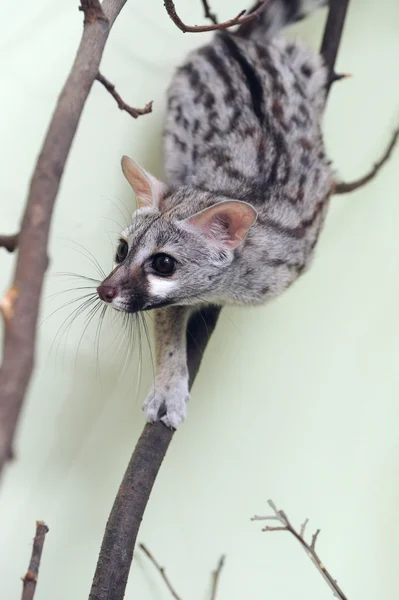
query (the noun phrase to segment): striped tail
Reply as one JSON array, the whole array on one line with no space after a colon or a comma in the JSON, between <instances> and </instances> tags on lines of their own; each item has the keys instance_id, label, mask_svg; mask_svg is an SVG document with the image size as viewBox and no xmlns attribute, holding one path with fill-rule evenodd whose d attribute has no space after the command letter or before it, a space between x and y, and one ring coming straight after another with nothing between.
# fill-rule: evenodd
<instances>
[{"instance_id":1,"label":"striped tail","mask_svg":"<svg viewBox=\"0 0 399 600\"><path fill-rule=\"evenodd\" d=\"M304 18L316 9L323 6L327 5L329 0L265 0L267 5L258 18L240 27L237 33L240 37L250 38L263 43L272 38L282 29L286 26ZM255 6L248 12L252 12L260 6L261 2L257 2Z\"/></svg>"}]
</instances>

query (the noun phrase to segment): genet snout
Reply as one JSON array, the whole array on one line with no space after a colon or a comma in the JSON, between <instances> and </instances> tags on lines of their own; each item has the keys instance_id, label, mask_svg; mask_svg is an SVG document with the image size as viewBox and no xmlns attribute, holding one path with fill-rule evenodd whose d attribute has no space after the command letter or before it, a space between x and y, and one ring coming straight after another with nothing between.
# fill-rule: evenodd
<instances>
[{"instance_id":1,"label":"genet snout","mask_svg":"<svg viewBox=\"0 0 399 600\"><path fill-rule=\"evenodd\" d=\"M117 295L117 289L114 287L107 285L102 284L97 288L97 292L101 300L107 303L111 303L113 300Z\"/></svg>"}]
</instances>

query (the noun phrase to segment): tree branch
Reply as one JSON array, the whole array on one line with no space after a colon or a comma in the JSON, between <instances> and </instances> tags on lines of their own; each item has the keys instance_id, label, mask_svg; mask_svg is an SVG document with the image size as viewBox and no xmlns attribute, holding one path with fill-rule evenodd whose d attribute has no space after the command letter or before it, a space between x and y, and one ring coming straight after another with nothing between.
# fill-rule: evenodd
<instances>
[{"instance_id":1,"label":"tree branch","mask_svg":"<svg viewBox=\"0 0 399 600\"><path fill-rule=\"evenodd\" d=\"M96 79L103 85L116 101L120 110L126 111L129 114L134 118L138 118L138 117L152 112L152 106L153 102L151 101L147 104L141 109L134 108L128 105L124 102L119 94L115 91L115 86L108 81L101 73L97 73Z\"/></svg>"},{"instance_id":2,"label":"tree branch","mask_svg":"<svg viewBox=\"0 0 399 600\"><path fill-rule=\"evenodd\" d=\"M362 187L376 177L380 170L389 159L398 141L399 135L399 128L394 131L394 132L389 143L382 156L375 164L369 172L364 176L352 182L336 182L334 194L345 194L356 190Z\"/></svg>"},{"instance_id":3,"label":"tree branch","mask_svg":"<svg viewBox=\"0 0 399 600\"><path fill-rule=\"evenodd\" d=\"M208 0L202 0L202 2L204 10L204 17L212 21L215 25L218 24L218 21L215 13L211 12L210 6L208 2Z\"/></svg>"},{"instance_id":4,"label":"tree branch","mask_svg":"<svg viewBox=\"0 0 399 600\"><path fill-rule=\"evenodd\" d=\"M216 600L217 596L217 592L219 583L220 575L224 565L225 561L225 557L226 556L222 555L219 560L217 567L213 573L212 574L212 584L211 599L209 600Z\"/></svg>"},{"instance_id":5,"label":"tree branch","mask_svg":"<svg viewBox=\"0 0 399 600\"><path fill-rule=\"evenodd\" d=\"M164 0L164 6L169 16L179 29L184 33L188 32L195 33L206 32L226 29L236 25L243 25L257 18L266 7L269 0L263 0L255 10L249 14L245 14L246 10L241 11L236 17L222 23L214 23L213 25L195 26L190 26L184 23L178 15L173 0ZM213 20L214 15L210 16L209 13L209 7L207 3L202 0L206 11L208 7L208 14L205 15Z\"/></svg>"},{"instance_id":6,"label":"tree branch","mask_svg":"<svg viewBox=\"0 0 399 600\"><path fill-rule=\"evenodd\" d=\"M45 537L49 530L43 521L36 521L36 533L33 541L33 545L31 557L27 573L22 580L23 584L22 600L32 600L34 596L36 587L40 563Z\"/></svg>"},{"instance_id":7,"label":"tree branch","mask_svg":"<svg viewBox=\"0 0 399 600\"><path fill-rule=\"evenodd\" d=\"M304 538L302 532L304 532L306 524L301 526L301 531L299 534L293 527L284 511L278 510L272 499L267 502L274 512L274 516L253 516L252 521L266 520L279 522L282 525L276 526L265 526L262 530L267 532L274 531L287 531L293 535L299 542L302 546L335 595L341 600L348 600L347 597L338 585L336 580L331 575L322 562L316 552L316 543L320 530L318 529L312 537L311 544L308 544ZM306 519L305 524L308 523Z\"/></svg>"},{"instance_id":8,"label":"tree branch","mask_svg":"<svg viewBox=\"0 0 399 600\"><path fill-rule=\"evenodd\" d=\"M53 210L67 158L74 138L83 108L93 83L98 73L101 58L111 27L127 0L104 0L102 7L97 0L84 0L80 8L85 14L83 34L73 66L59 98L33 173L18 242L19 252L13 282L0 304L5 326L3 361L0 370L0 472L9 455L16 425L33 368L37 319L44 275L48 264L47 245Z\"/></svg>"},{"instance_id":9,"label":"tree branch","mask_svg":"<svg viewBox=\"0 0 399 600\"><path fill-rule=\"evenodd\" d=\"M19 234L16 234L12 235L0 235L0 248L2 247L6 249L10 253L15 251L17 249L18 243Z\"/></svg>"},{"instance_id":10,"label":"tree branch","mask_svg":"<svg viewBox=\"0 0 399 600\"><path fill-rule=\"evenodd\" d=\"M166 585L171 594L175 600L182 600L182 598L177 594L165 572L165 568L160 566L160 565L152 554L142 542L139 546L143 551L155 567L160 574Z\"/></svg>"},{"instance_id":11,"label":"tree branch","mask_svg":"<svg viewBox=\"0 0 399 600\"><path fill-rule=\"evenodd\" d=\"M123 599L138 532L149 497L157 475L174 433L161 423L146 424L141 436L136 445L114 502L106 527L89 598L91 600L108 600L108 591L112 586L114 600ZM220 308L210 307L193 317L189 324L187 339L187 356L191 387L198 372L203 354L218 320ZM336 29L338 40L330 39L337 47L343 30ZM329 57L328 67L334 72L334 58ZM338 5L341 0L336 0L331 4L330 13Z\"/></svg>"},{"instance_id":12,"label":"tree branch","mask_svg":"<svg viewBox=\"0 0 399 600\"><path fill-rule=\"evenodd\" d=\"M328 83L329 81L327 92L328 93L333 82L343 77L335 75L335 64L342 35L349 2L349 0L330 0L330 6L324 31L320 53L323 57L328 70Z\"/></svg>"}]
</instances>

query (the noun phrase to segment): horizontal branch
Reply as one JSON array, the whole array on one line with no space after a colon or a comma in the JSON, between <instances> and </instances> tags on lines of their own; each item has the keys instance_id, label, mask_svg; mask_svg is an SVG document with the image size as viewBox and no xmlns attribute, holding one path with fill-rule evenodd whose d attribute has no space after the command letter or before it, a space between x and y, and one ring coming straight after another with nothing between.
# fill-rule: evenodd
<instances>
[{"instance_id":1,"label":"horizontal branch","mask_svg":"<svg viewBox=\"0 0 399 600\"><path fill-rule=\"evenodd\" d=\"M17 248L18 244L19 234L15 234L13 235L0 235L0 248L5 248L9 253L14 252Z\"/></svg>"},{"instance_id":2,"label":"horizontal branch","mask_svg":"<svg viewBox=\"0 0 399 600\"><path fill-rule=\"evenodd\" d=\"M215 23L212 25L196 26L190 26L184 23L179 16L176 11L175 5L173 0L164 0L164 5L169 16L179 29L184 33L188 32L193 33L209 32L210 31L223 30L238 25L243 25L258 18L266 7L269 0L263 0L257 8L257 9L249 14L246 14L246 10L241 11L237 16L227 21L220 23ZM209 6L208 9L208 18L214 19L209 14Z\"/></svg>"},{"instance_id":3,"label":"horizontal branch","mask_svg":"<svg viewBox=\"0 0 399 600\"><path fill-rule=\"evenodd\" d=\"M138 118L138 117L152 112L152 106L153 102L151 101L147 104L142 109L138 108L134 108L125 103L115 89L115 86L111 83L99 72L95 78L103 85L116 101L120 110L126 111L129 114L134 118Z\"/></svg>"},{"instance_id":4,"label":"horizontal branch","mask_svg":"<svg viewBox=\"0 0 399 600\"><path fill-rule=\"evenodd\" d=\"M23 584L22 600L32 600L34 596L38 577L40 563L46 534L47 534L49 530L45 523L41 521L36 521L36 533L33 541L33 545L31 557L27 573L25 575L22 580Z\"/></svg>"}]
</instances>

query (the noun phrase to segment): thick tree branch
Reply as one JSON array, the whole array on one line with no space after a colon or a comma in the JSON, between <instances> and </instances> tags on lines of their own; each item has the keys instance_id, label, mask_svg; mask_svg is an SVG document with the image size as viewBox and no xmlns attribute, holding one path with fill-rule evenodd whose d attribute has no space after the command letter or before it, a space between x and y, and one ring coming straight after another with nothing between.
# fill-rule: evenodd
<instances>
[{"instance_id":1,"label":"thick tree branch","mask_svg":"<svg viewBox=\"0 0 399 600\"><path fill-rule=\"evenodd\" d=\"M19 250L16 268L12 284L0 304L5 326L3 362L0 369L0 470L9 456L15 428L33 368L37 319L44 275L48 264L47 245L53 209L66 162L88 94L97 75L102 55L111 27L127 0L105 0L101 6L98 0L84 0L81 7L85 14L83 34L73 66L59 98L33 173L18 242Z\"/></svg>"},{"instance_id":2,"label":"thick tree branch","mask_svg":"<svg viewBox=\"0 0 399 600\"><path fill-rule=\"evenodd\" d=\"M147 548L142 542L139 546L149 559L155 567L158 572L159 572L161 576L172 596L176 600L182 600L181 596L179 596L175 590L166 574L164 566L162 568L151 552Z\"/></svg>"},{"instance_id":3,"label":"thick tree branch","mask_svg":"<svg viewBox=\"0 0 399 600\"><path fill-rule=\"evenodd\" d=\"M27 573L25 575L22 580L23 584L22 600L32 600L34 596L36 587L40 563L45 537L49 530L43 521L36 521L36 533L33 541L33 545L31 557Z\"/></svg>"},{"instance_id":4,"label":"thick tree branch","mask_svg":"<svg viewBox=\"0 0 399 600\"><path fill-rule=\"evenodd\" d=\"M277 521L281 525L273 526L265 526L262 530L267 532L274 531L287 531L293 535L300 543L313 563L321 574L333 592L335 596L341 600L348 600L346 596L338 585L336 580L330 574L316 552L316 543L320 530L318 529L312 537L311 544L308 544L304 538L305 529L308 521L307 519L300 529L300 534L295 530L284 511L278 510L272 499L267 502L274 512L273 516L254 516L251 520L256 521L260 520Z\"/></svg>"},{"instance_id":5,"label":"thick tree branch","mask_svg":"<svg viewBox=\"0 0 399 600\"><path fill-rule=\"evenodd\" d=\"M214 23L213 25L195 26L190 26L184 23L179 16L176 11L175 5L173 0L164 0L164 5L169 16L179 29L184 33L188 32L195 33L206 32L226 29L236 25L243 25L257 18L266 7L269 0L263 0L255 10L249 14L246 14L246 10L241 11L236 17L222 23ZM209 11L209 6L203 2L206 11L208 7L208 14L205 15L213 20L214 20L214 15L210 16Z\"/></svg>"},{"instance_id":6,"label":"thick tree branch","mask_svg":"<svg viewBox=\"0 0 399 600\"><path fill-rule=\"evenodd\" d=\"M398 141L399 135L399 128L394 131L394 132L389 143L382 156L375 164L369 172L364 176L352 182L336 182L335 187L335 194L345 194L356 190L362 187L376 177L380 170L389 159Z\"/></svg>"},{"instance_id":7,"label":"thick tree branch","mask_svg":"<svg viewBox=\"0 0 399 600\"><path fill-rule=\"evenodd\" d=\"M152 112L152 106L153 102L151 101L147 104L142 109L134 108L126 104L122 99L115 89L115 86L108 81L101 73L97 73L96 79L103 85L116 101L120 110L126 111L129 114L134 118L138 118L139 116L147 114Z\"/></svg>"},{"instance_id":8,"label":"thick tree branch","mask_svg":"<svg viewBox=\"0 0 399 600\"><path fill-rule=\"evenodd\" d=\"M147 424L134 450L112 508L105 531L89 598L91 600L108 600L108 590L112 587L114 600L123 599L138 532L149 497L159 470L174 433L161 423ZM210 307L194 317L189 324L187 339L187 355L191 387L199 368L203 354L219 317L220 308ZM337 48L343 30L336 28L335 33L339 38L330 40ZM328 67L333 73L335 56L328 54ZM341 0L336 0L331 5L330 14L338 4Z\"/></svg>"},{"instance_id":9,"label":"thick tree branch","mask_svg":"<svg viewBox=\"0 0 399 600\"><path fill-rule=\"evenodd\" d=\"M19 235L17 234L13 234L15 235L0 235L0 248L5 248L9 253L14 252L17 248Z\"/></svg>"}]
</instances>

